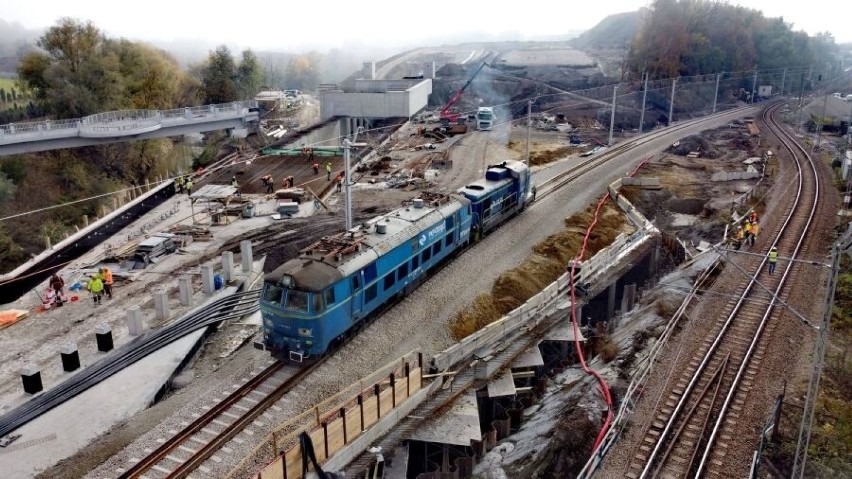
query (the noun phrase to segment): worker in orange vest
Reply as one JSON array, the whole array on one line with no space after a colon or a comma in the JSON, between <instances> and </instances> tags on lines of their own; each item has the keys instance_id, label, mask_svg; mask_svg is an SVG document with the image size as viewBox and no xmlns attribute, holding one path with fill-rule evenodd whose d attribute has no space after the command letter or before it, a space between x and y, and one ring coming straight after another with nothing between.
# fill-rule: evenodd
<instances>
[{"instance_id":1,"label":"worker in orange vest","mask_svg":"<svg viewBox=\"0 0 852 479\"><path fill-rule=\"evenodd\" d=\"M752 210L750 214L749 219L751 223L756 223L758 220L758 216L755 210Z\"/></svg>"},{"instance_id":2,"label":"worker in orange vest","mask_svg":"<svg viewBox=\"0 0 852 479\"><path fill-rule=\"evenodd\" d=\"M108 299L112 299L112 295L113 277L111 270L107 267L99 268L99 273L98 275L103 284L104 290L108 297Z\"/></svg>"},{"instance_id":3,"label":"worker in orange vest","mask_svg":"<svg viewBox=\"0 0 852 479\"><path fill-rule=\"evenodd\" d=\"M760 231L760 227L758 223L756 222L752 222L751 225L751 234L749 238L749 244L750 246L754 246L755 242L755 240Z\"/></svg>"}]
</instances>

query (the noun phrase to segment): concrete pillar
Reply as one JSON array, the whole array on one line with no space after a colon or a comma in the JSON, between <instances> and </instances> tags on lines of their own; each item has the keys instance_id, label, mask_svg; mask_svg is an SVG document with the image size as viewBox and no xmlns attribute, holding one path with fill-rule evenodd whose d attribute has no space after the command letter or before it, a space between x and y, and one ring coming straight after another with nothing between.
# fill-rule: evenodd
<instances>
[{"instance_id":1,"label":"concrete pillar","mask_svg":"<svg viewBox=\"0 0 852 479\"><path fill-rule=\"evenodd\" d=\"M192 298L193 294L191 282L191 278L188 276L181 276L179 279L179 290L180 304L184 306L192 306Z\"/></svg>"},{"instance_id":2,"label":"concrete pillar","mask_svg":"<svg viewBox=\"0 0 852 479\"><path fill-rule=\"evenodd\" d=\"M107 205L102 205L101 210L101 216L104 217L107 215L108 210L106 206Z\"/></svg>"},{"instance_id":3,"label":"concrete pillar","mask_svg":"<svg viewBox=\"0 0 852 479\"><path fill-rule=\"evenodd\" d=\"M651 250L649 259L648 272L651 277L655 276L657 274L659 266L660 250L660 239L655 239Z\"/></svg>"},{"instance_id":4,"label":"concrete pillar","mask_svg":"<svg viewBox=\"0 0 852 479\"><path fill-rule=\"evenodd\" d=\"M617 281L614 281L608 288L607 311L607 322L613 319L615 312L615 304L617 285Z\"/></svg>"},{"instance_id":5,"label":"concrete pillar","mask_svg":"<svg viewBox=\"0 0 852 479\"><path fill-rule=\"evenodd\" d=\"M117 210L119 207L120 206L119 199L118 197L113 197L113 210Z\"/></svg>"},{"instance_id":6,"label":"concrete pillar","mask_svg":"<svg viewBox=\"0 0 852 479\"><path fill-rule=\"evenodd\" d=\"M137 306L131 308L127 310L126 314L128 326L128 331L131 336L136 336L142 334L144 331L144 324L140 308Z\"/></svg>"},{"instance_id":7,"label":"concrete pillar","mask_svg":"<svg viewBox=\"0 0 852 479\"><path fill-rule=\"evenodd\" d=\"M114 345L111 330L110 324L104 322L99 324L96 328L96 340L98 351L103 352L107 352L113 349Z\"/></svg>"},{"instance_id":8,"label":"concrete pillar","mask_svg":"<svg viewBox=\"0 0 852 479\"><path fill-rule=\"evenodd\" d=\"M52 248L52 244L49 236L45 236L44 238L45 242L45 249L50 249Z\"/></svg>"},{"instance_id":9,"label":"concrete pillar","mask_svg":"<svg viewBox=\"0 0 852 479\"><path fill-rule=\"evenodd\" d=\"M159 291L154 293L155 317L159 320L163 320L167 319L170 315L170 310L169 306L168 293L164 291Z\"/></svg>"},{"instance_id":10,"label":"concrete pillar","mask_svg":"<svg viewBox=\"0 0 852 479\"><path fill-rule=\"evenodd\" d=\"M36 394L42 391L43 387L40 372L36 365L33 363L28 363L22 368L21 373L22 380L25 393L30 394Z\"/></svg>"},{"instance_id":11,"label":"concrete pillar","mask_svg":"<svg viewBox=\"0 0 852 479\"><path fill-rule=\"evenodd\" d=\"M635 302L636 290L637 286L634 282L634 284L625 285L624 289L622 310L625 314L630 311L634 308Z\"/></svg>"},{"instance_id":12,"label":"concrete pillar","mask_svg":"<svg viewBox=\"0 0 852 479\"><path fill-rule=\"evenodd\" d=\"M89 224L89 219L87 215L83 215L82 218L83 226L84 228L88 226Z\"/></svg>"},{"instance_id":13,"label":"concrete pillar","mask_svg":"<svg viewBox=\"0 0 852 479\"><path fill-rule=\"evenodd\" d=\"M71 372L80 368L80 361L77 346L74 342L69 341L62 344L60 348L61 359L64 372Z\"/></svg>"},{"instance_id":14,"label":"concrete pillar","mask_svg":"<svg viewBox=\"0 0 852 479\"><path fill-rule=\"evenodd\" d=\"M226 283L231 281L234 277L233 266L233 252L229 251L225 251L222 256L222 262L223 278Z\"/></svg>"},{"instance_id":15,"label":"concrete pillar","mask_svg":"<svg viewBox=\"0 0 852 479\"><path fill-rule=\"evenodd\" d=\"M209 294L213 294L215 290L214 283L214 277L213 268L210 266L201 266L202 284L202 289L204 293Z\"/></svg>"},{"instance_id":16,"label":"concrete pillar","mask_svg":"<svg viewBox=\"0 0 852 479\"><path fill-rule=\"evenodd\" d=\"M150 180L147 178L145 180L145 187L144 191L147 192L151 190Z\"/></svg>"},{"instance_id":17,"label":"concrete pillar","mask_svg":"<svg viewBox=\"0 0 852 479\"><path fill-rule=\"evenodd\" d=\"M249 273L252 269L253 262L252 251L252 246L251 241L245 240L240 242L241 255L242 261L242 272Z\"/></svg>"}]
</instances>

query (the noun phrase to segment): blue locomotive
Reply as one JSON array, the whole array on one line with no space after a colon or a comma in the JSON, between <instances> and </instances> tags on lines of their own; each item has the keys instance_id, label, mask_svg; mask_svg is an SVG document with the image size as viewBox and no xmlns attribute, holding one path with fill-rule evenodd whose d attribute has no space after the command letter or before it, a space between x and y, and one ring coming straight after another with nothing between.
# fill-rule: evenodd
<instances>
[{"instance_id":1,"label":"blue locomotive","mask_svg":"<svg viewBox=\"0 0 852 479\"><path fill-rule=\"evenodd\" d=\"M394 298L406 295L415 289L431 269L519 212L534 199L535 189L531 184L529 168L521 162L509 160L487 168L485 177L449 195L425 192L397 209L344 232L324 238L300 252L299 256L266 275L260 301L264 333L262 342L255 342L255 347L269 351L280 359L301 362L319 357L357 331L386 303Z\"/></svg>"}]
</instances>

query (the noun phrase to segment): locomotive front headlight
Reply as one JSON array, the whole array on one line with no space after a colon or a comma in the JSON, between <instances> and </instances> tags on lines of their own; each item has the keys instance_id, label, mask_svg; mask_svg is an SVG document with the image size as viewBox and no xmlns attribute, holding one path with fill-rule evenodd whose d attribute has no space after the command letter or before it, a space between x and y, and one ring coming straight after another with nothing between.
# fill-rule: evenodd
<instances>
[{"instance_id":1,"label":"locomotive front headlight","mask_svg":"<svg viewBox=\"0 0 852 479\"><path fill-rule=\"evenodd\" d=\"M299 336L304 337L312 337L312 329L310 328L299 328L298 331Z\"/></svg>"}]
</instances>

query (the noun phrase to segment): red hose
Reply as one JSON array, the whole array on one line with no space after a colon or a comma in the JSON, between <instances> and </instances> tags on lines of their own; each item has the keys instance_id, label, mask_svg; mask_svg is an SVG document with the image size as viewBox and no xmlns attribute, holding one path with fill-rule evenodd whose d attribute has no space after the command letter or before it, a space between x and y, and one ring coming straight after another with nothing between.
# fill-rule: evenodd
<instances>
[{"instance_id":1,"label":"red hose","mask_svg":"<svg viewBox=\"0 0 852 479\"><path fill-rule=\"evenodd\" d=\"M592 450L596 450L599 446L605 435L611 425L613 417L613 413L612 400L608 384L598 371L588 367L585 360L579 340L579 327L576 315L576 304L574 279L575 269L577 262L572 262L569 277L571 305L571 320L573 328L575 349L580 361L583 371L587 374L592 375L598 380L599 384L598 391L602 396L608 407L607 416L595 440ZM575 259L582 260L585 253L590 235L597 223L600 211L603 206L609 198L608 191L599 200L595 211L593 220L586 230L581 249ZM629 174L632 178L638 171L651 157L647 157Z\"/></svg>"}]
</instances>

